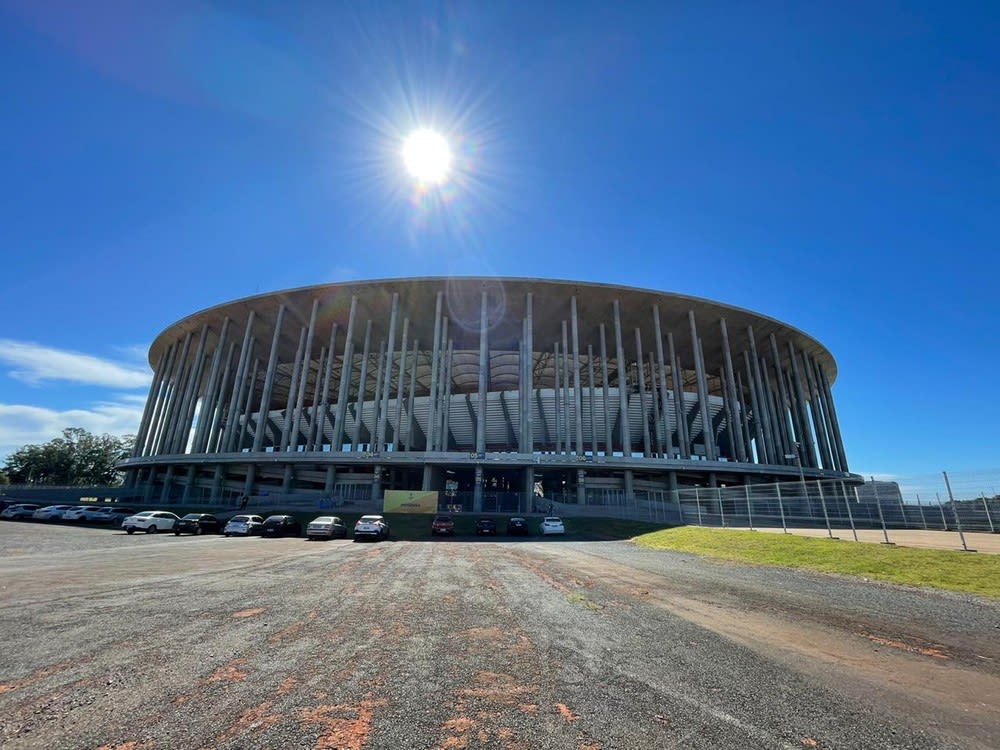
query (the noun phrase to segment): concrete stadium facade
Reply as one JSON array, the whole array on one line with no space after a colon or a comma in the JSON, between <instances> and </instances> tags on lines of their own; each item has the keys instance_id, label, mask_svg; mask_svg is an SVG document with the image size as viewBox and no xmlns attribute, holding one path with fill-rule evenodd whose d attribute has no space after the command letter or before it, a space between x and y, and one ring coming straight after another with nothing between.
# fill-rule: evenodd
<instances>
[{"instance_id":1,"label":"concrete stadium facade","mask_svg":"<svg viewBox=\"0 0 1000 750\"><path fill-rule=\"evenodd\" d=\"M861 479L849 471L831 388L837 373L833 357L818 341L788 325L749 311L693 297L605 284L518 278L435 277L324 284L245 298L200 311L166 328L148 352L154 376L132 456L122 464L128 486L148 501L175 502L236 493L249 496L309 496L377 501L386 490L436 490L472 510L527 510L538 495L584 506L663 493L687 486L725 486L800 479Z\"/></svg>"}]
</instances>

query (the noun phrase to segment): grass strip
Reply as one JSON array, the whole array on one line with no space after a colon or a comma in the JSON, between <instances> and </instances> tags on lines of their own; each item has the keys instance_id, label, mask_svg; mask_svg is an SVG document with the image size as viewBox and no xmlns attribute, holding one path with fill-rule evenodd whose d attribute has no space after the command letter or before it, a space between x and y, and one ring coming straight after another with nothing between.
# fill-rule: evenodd
<instances>
[{"instance_id":1,"label":"grass strip","mask_svg":"<svg viewBox=\"0 0 1000 750\"><path fill-rule=\"evenodd\" d=\"M876 544L710 528L680 527L639 535L632 541L648 548L686 552L738 562L836 573L916 586L925 586L1000 598L1000 556L972 554L955 551L883 546Z\"/></svg>"}]
</instances>

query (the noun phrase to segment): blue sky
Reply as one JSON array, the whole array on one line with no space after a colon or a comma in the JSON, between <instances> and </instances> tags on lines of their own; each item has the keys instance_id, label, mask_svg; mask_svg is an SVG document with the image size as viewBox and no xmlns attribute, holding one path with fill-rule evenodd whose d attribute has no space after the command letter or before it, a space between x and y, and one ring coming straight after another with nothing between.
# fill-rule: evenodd
<instances>
[{"instance_id":1,"label":"blue sky","mask_svg":"<svg viewBox=\"0 0 1000 750\"><path fill-rule=\"evenodd\" d=\"M0 253L0 453L55 436L64 425L118 433L134 430L149 381L144 349L164 327L195 310L248 294L343 279L442 274L493 274L605 281L708 297L779 318L814 335L833 352L841 372L834 388L852 469L893 474L997 467L998 271L1000 172L1000 7L992 3L523 3L210 3L45 2L0 0ZM398 158L402 137L420 124L446 131L456 151L457 173L440 196L418 200Z\"/></svg>"}]
</instances>

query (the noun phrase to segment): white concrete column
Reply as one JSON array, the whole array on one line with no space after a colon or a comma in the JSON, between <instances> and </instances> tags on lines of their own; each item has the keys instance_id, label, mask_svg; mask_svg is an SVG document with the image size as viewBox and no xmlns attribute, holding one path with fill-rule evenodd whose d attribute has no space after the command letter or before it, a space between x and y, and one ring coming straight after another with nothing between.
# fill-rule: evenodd
<instances>
[{"instance_id":1,"label":"white concrete column","mask_svg":"<svg viewBox=\"0 0 1000 750\"><path fill-rule=\"evenodd\" d=\"M263 448L263 442L266 431L266 427L269 416L273 387L277 371L281 333L286 306L281 304L276 316L273 334L261 397L258 410L258 428L255 432L252 452L260 452Z\"/></svg>"},{"instance_id":2,"label":"white concrete column","mask_svg":"<svg viewBox=\"0 0 1000 750\"><path fill-rule=\"evenodd\" d=\"M338 394L337 408L335 416L331 452L342 452L345 444L345 435L346 413L351 381L353 373L354 331L357 303L357 296L352 296L345 342L345 348L342 362Z\"/></svg>"},{"instance_id":3,"label":"white concrete column","mask_svg":"<svg viewBox=\"0 0 1000 750\"><path fill-rule=\"evenodd\" d=\"M623 456L627 458L632 455L630 429L628 415L628 389L627 366L625 361L622 337L619 299L615 299L613 303L615 336L619 398L619 413L621 440Z\"/></svg>"}]
</instances>

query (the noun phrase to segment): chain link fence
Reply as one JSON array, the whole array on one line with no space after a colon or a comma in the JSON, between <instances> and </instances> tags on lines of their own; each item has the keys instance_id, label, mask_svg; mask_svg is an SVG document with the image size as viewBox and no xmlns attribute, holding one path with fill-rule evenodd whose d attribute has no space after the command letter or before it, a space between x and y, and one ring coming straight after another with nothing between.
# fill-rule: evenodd
<instances>
[{"instance_id":1,"label":"chain link fence","mask_svg":"<svg viewBox=\"0 0 1000 750\"><path fill-rule=\"evenodd\" d=\"M762 527L850 529L897 529L1000 532L1000 471L949 473L900 477L869 478L863 485L852 484L838 480L800 481L715 488L687 488L677 491L673 513L666 504L649 507L650 519L675 516L678 523L691 525L749 528Z\"/></svg>"}]
</instances>

